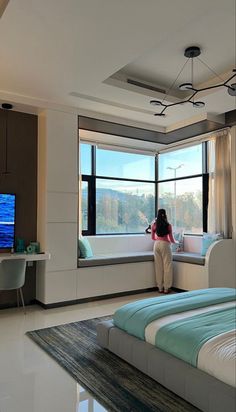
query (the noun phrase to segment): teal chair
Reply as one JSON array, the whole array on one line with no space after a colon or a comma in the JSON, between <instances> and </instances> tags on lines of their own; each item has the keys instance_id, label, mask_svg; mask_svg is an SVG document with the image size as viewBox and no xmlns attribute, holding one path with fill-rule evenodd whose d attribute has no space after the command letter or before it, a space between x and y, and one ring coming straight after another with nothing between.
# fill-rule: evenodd
<instances>
[{"instance_id":1,"label":"teal chair","mask_svg":"<svg viewBox=\"0 0 236 412\"><path fill-rule=\"evenodd\" d=\"M22 288L25 282L26 263L26 259L3 259L0 265L0 291L5 290L12 290L17 289L17 304L19 308L19 291L21 298L24 311L25 314L25 308L23 295Z\"/></svg>"}]
</instances>

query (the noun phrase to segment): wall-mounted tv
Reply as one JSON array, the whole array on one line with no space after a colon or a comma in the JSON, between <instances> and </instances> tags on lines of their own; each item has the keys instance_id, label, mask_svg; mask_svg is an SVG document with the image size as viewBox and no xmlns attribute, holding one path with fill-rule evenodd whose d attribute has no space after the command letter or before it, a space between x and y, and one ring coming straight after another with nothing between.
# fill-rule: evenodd
<instances>
[{"instance_id":1,"label":"wall-mounted tv","mask_svg":"<svg viewBox=\"0 0 236 412\"><path fill-rule=\"evenodd\" d=\"M9 249L14 247L15 235L15 194L0 194L0 249Z\"/></svg>"}]
</instances>

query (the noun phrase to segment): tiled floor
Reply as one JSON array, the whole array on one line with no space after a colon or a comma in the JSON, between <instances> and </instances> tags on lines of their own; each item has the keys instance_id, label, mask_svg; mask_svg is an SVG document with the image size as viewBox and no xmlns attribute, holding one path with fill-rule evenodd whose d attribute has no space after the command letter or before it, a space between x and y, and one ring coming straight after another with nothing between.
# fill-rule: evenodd
<instances>
[{"instance_id":1,"label":"tiled floor","mask_svg":"<svg viewBox=\"0 0 236 412\"><path fill-rule=\"evenodd\" d=\"M54 309L45 310L36 305L27 307L25 316L21 308L0 310L0 412L101 412L106 410L100 405L82 388L54 361L49 357L29 339L25 335L26 331L102 316L111 314L121 305L132 301L157 295L157 293L151 293L123 297Z\"/></svg>"}]
</instances>

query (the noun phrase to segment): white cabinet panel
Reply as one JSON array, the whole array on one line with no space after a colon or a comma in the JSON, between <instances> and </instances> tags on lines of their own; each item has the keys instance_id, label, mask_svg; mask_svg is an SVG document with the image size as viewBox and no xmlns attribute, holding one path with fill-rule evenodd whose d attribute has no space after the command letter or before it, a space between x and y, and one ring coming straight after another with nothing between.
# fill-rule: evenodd
<instances>
[{"instance_id":1,"label":"white cabinet panel","mask_svg":"<svg viewBox=\"0 0 236 412\"><path fill-rule=\"evenodd\" d=\"M151 288L156 286L153 262L140 262L138 263L122 264L83 268L78 268L77 281L77 298L79 299L103 295L117 293L142 289Z\"/></svg>"},{"instance_id":2,"label":"white cabinet panel","mask_svg":"<svg viewBox=\"0 0 236 412\"><path fill-rule=\"evenodd\" d=\"M117 293L131 290L135 290L149 288L156 286L154 274L154 267L153 262L140 262L136 263L122 264L110 266L106 266L106 272L104 269L103 275L104 289L104 293Z\"/></svg>"},{"instance_id":3,"label":"white cabinet panel","mask_svg":"<svg viewBox=\"0 0 236 412\"><path fill-rule=\"evenodd\" d=\"M77 223L47 223L47 250L49 250L51 255L51 259L47 263L47 271L53 271L75 269L77 268Z\"/></svg>"},{"instance_id":4,"label":"white cabinet panel","mask_svg":"<svg viewBox=\"0 0 236 412\"><path fill-rule=\"evenodd\" d=\"M207 272L206 267L201 265L197 265L181 262L173 262L173 286L180 289L187 290L195 290L199 289L208 288L208 276Z\"/></svg>"},{"instance_id":5,"label":"white cabinet panel","mask_svg":"<svg viewBox=\"0 0 236 412\"><path fill-rule=\"evenodd\" d=\"M79 268L77 271L77 299L87 298L88 297L99 296L104 294L103 289L103 270L102 270L98 267L93 267L89 268L84 268L86 269Z\"/></svg>"},{"instance_id":6,"label":"white cabinet panel","mask_svg":"<svg viewBox=\"0 0 236 412\"><path fill-rule=\"evenodd\" d=\"M78 207L78 193L65 193L49 192L47 200L48 202L47 222L72 222L77 223Z\"/></svg>"},{"instance_id":7,"label":"white cabinet panel","mask_svg":"<svg viewBox=\"0 0 236 412\"><path fill-rule=\"evenodd\" d=\"M78 120L77 115L73 114L48 110L47 113L47 121L46 125L47 129L47 191L76 192L78 189L78 174L77 167L78 139L77 135L78 127Z\"/></svg>"},{"instance_id":8,"label":"white cabinet panel","mask_svg":"<svg viewBox=\"0 0 236 412\"><path fill-rule=\"evenodd\" d=\"M47 272L44 281L44 294L39 297L37 297L42 303L47 304L68 301L76 299L76 270L72 270L70 271Z\"/></svg>"}]
</instances>

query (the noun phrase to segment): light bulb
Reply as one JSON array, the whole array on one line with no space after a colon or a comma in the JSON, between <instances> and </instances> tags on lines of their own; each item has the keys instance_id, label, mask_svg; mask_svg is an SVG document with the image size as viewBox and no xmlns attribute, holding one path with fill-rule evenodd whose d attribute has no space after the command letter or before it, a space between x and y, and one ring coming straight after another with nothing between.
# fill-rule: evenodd
<instances>
[{"instance_id":1,"label":"light bulb","mask_svg":"<svg viewBox=\"0 0 236 412\"><path fill-rule=\"evenodd\" d=\"M154 116L166 117L165 116L167 115L164 113L155 113Z\"/></svg>"},{"instance_id":2,"label":"light bulb","mask_svg":"<svg viewBox=\"0 0 236 412\"><path fill-rule=\"evenodd\" d=\"M205 103L201 101L196 101L198 102L192 102L192 103L195 108L203 108L205 105Z\"/></svg>"},{"instance_id":3,"label":"light bulb","mask_svg":"<svg viewBox=\"0 0 236 412\"><path fill-rule=\"evenodd\" d=\"M229 88L228 86L228 91L229 95L234 96L236 96L236 83L232 83L230 86Z\"/></svg>"},{"instance_id":4,"label":"light bulb","mask_svg":"<svg viewBox=\"0 0 236 412\"><path fill-rule=\"evenodd\" d=\"M192 83L184 83L180 85L179 84L179 89L183 91L189 90L193 90L193 86Z\"/></svg>"},{"instance_id":5,"label":"light bulb","mask_svg":"<svg viewBox=\"0 0 236 412\"><path fill-rule=\"evenodd\" d=\"M162 102L157 100L151 100L150 103L151 105L158 106L162 105Z\"/></svg>"}]
</instances>

